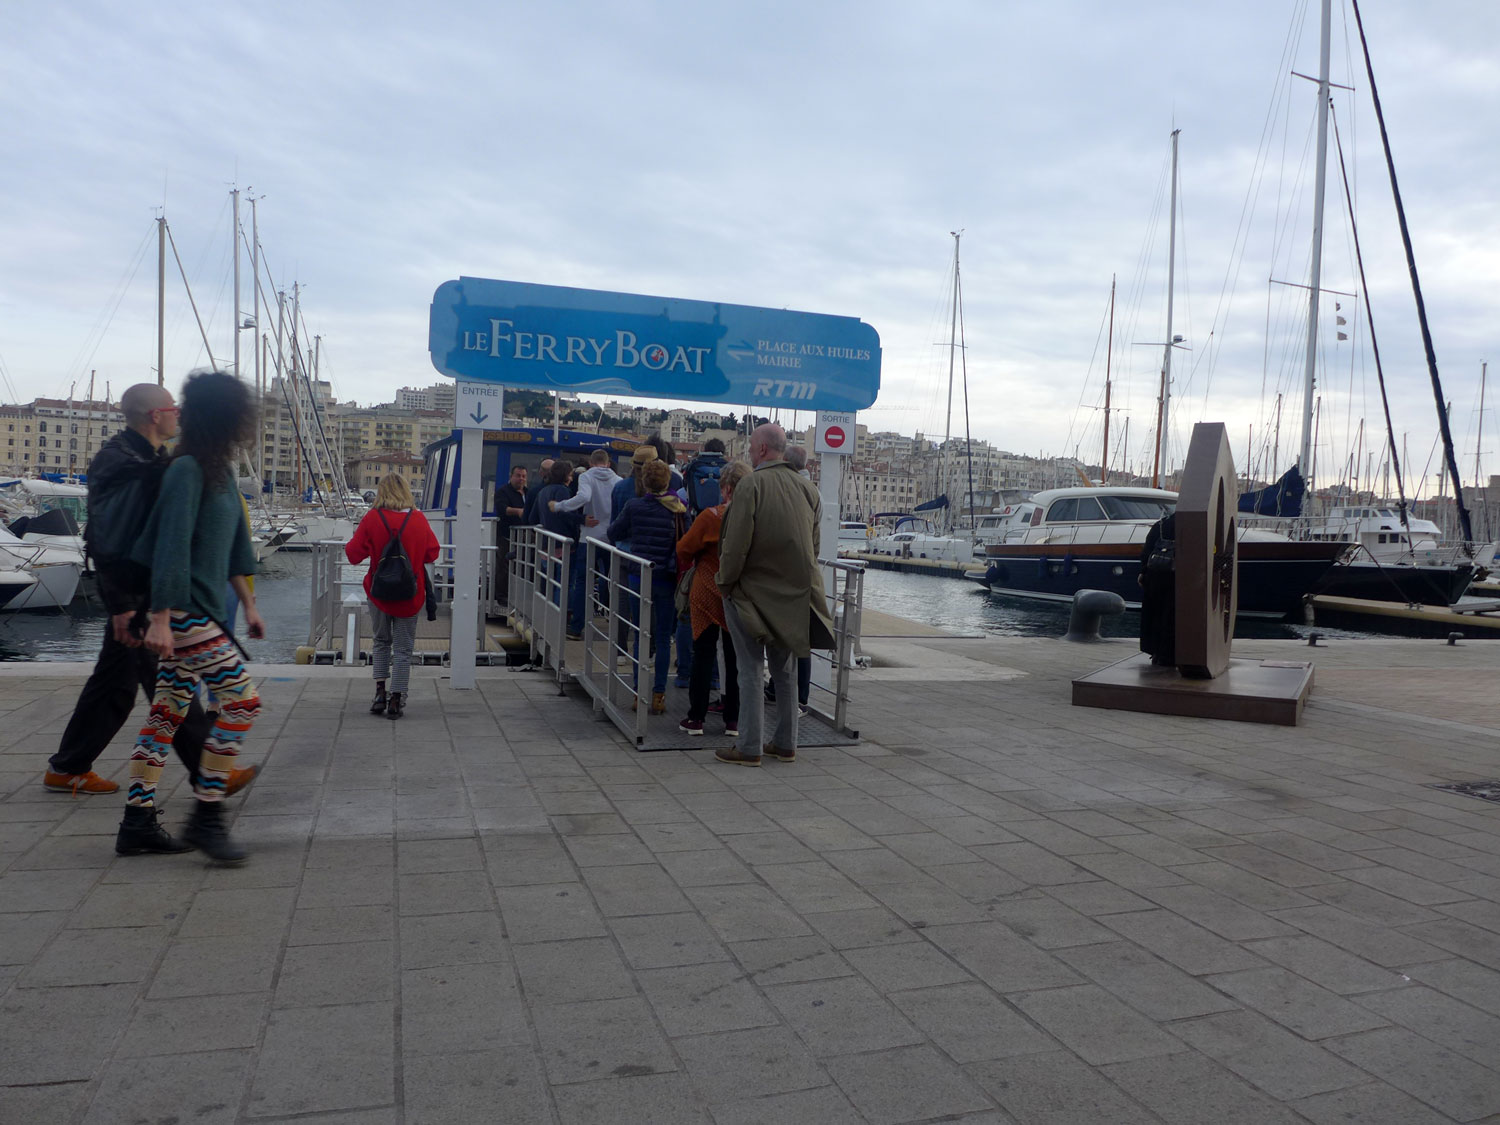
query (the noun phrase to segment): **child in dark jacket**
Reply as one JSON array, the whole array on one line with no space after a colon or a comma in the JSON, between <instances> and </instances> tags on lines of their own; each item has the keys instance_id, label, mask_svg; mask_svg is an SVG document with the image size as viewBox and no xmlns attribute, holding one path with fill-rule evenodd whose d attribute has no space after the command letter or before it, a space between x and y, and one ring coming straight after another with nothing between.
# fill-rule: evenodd
<instances>
[{"instance_id":1,"label":"child in dark jacket","mask_svg":"<svg viewBox=\"0 0 1500 1125\"><path fill-rule=\"evenodd\" d=\"M683 533L686 510L682 502L670 493L671 473L667 463L657 460L644 465L640 479L647 494L629 501L609 526L608 538L613 543L629 540L632 553L652 563L652 597L651 632L655 654L651 714L665 713L665 693L672 637L675 629L676 543Z\"/></svg>"}]
</instances>

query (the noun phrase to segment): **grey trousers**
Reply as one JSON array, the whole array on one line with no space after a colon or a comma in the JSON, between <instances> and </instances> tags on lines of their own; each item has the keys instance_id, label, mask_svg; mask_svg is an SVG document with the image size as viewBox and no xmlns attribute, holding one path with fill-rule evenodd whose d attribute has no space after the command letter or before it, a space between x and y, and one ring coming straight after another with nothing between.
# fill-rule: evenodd
<instances>
[{"instance_id":1,"label":"grey trousers","mask_svg":"<svg viewBox=\"0 0 1500 1125\"><path fill-rule=\"evenodd\" d=\"M369 607L373 626L372 662L373 678L377 681L391 680L388 686L391 692L407 693L410 667L417 626L418 614L407 617L393 617L383 612L371 603Z\"/></svg>"},{"instance_id":2,"label":"grey trousers","mask_svg":"<svg viewBox=\"0 0 1500 1125\"><path fill-rule=\"evenodd\" d=\"M760 754L765 744L765 706L763 675L767 666L774 686L776 711L774 734L769 741L782 750L795 752L797 748L799 711L795 675L796 659L790 650L762 643L750 635L730 598L724 597L724 606L726 621L736 654L740 697L739 744L745 754Z\"/></svg>"}]
</instances>

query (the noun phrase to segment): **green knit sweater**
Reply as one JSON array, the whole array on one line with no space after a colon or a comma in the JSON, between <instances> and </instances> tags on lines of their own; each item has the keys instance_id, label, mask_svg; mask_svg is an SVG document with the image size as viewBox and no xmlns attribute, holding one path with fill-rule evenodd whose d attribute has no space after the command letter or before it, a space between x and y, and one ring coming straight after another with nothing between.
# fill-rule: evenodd
<instances>
[{"instance_id":1,"label":"green knit sweater","mask_svg":"<svg viewBox=\"0 0 1500 1125\"><path fill-rule=\"evenodd\" d=\"M225 617L224 598L228 577L254 575L256 564L243 508L235 488L222 485L206 489L202 470L193 455L177 456L166 470L155 505L131 557L151 570L151 610L195 611L222 623Z\"/></svg>"}]
</instances>

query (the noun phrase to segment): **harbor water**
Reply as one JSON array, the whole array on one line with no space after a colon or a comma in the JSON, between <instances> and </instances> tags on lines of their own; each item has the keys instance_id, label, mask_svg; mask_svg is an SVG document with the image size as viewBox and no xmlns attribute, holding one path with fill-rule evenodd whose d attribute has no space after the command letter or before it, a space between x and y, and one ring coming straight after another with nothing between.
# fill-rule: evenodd
<instances>
[{"instance_id":1,"label":"harbor water","mask_svg":"<svg viewBox=\"0 0 1500 1125\"><path fill-rule=\"evenodd\" d=\"M883 612L940 628L959 636L1061 637L1066 631L1069 606L992 597L972 581L869 569L865 576L865 605ZM99 600L79 597L68 610L0 614L0 661L78 661L96 658L108 618ZM297 647L307 644L312 554L279 552L267 560L257 580L257 601L268 628L264 641L245 639L241 618L239 637L254 661L268 663L292 663ZM1306 636L1313 627L1240 617L1235 634L1242 639L1293 639ZM1104 621L1104 636L1133 637L1139 628L1138 615L1130 613ZM1326 636L1361 637L1371 634L1318 626L1315 630Z\"/></svg>"}]
</instances>

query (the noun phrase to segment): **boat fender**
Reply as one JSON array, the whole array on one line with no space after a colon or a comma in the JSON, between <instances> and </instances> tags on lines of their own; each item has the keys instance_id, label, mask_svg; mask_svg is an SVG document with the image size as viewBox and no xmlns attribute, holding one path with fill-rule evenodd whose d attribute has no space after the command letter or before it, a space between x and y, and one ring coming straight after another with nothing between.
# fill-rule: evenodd
<instances>
[{"instance_id":1,"label":"boat fender","mask_svg":"<svg viewBox=\"0 0 1500 1125\"><path fill-rule=\"evenodd\" d=\"M1038 577L1044 579L1048 577L1050 572L1050 561L1044 557L1038 558Z\"/></svg>"},{"instance_id":2,"label":"boat fender","mask_svg":"<svg viewBox=\"0 0 1500 1125\"><path fill-rule=\"evenodd\" d=\"M1008 576L1007 570L1002 564L994 563L988 567L985 575L986 581L992 584L1004 581Z\"/></svg>"}]
</instances>

